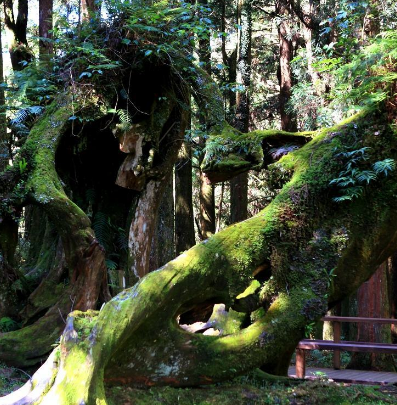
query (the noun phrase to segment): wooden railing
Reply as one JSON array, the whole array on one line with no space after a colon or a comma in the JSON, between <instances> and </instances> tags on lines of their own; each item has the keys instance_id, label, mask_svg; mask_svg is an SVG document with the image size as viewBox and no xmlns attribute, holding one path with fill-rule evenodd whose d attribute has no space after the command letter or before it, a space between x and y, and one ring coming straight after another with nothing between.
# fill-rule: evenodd
<instances>
[{"instance_id":1,"label":"wooden railing","mask_svg":"<svg viewBox=\"0 0 397 405\"><path fill-rule=\"evenodd\" d=\"M336 316L326 316L321 319L324 321L329 321L333 322L334 340L314 340L306 339L299 342L296 351L296 376L299 378L304 378L306 365L305 364L305 354L306 350L334 350L333 361L334 369L340 369L340 350L359 352L384 353L397 354L397 344L365 342L341 341L341 322L361 323L382 324L397 324L397 319L381 318L346 317Z\"/></svg>"}]
</instances>

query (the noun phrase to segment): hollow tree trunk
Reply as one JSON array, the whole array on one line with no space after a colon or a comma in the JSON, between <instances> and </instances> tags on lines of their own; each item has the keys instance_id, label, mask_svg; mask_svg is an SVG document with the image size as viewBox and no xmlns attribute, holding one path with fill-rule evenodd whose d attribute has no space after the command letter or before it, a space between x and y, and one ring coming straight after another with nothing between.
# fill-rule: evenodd
<instances>
[{"instance_id":1,"label":"hollow tree trunk","mask_svg":"<svg viewBox=\"0 0 397 405\"><path fill-rule=\"evenodd\" d=\"M63 319L70 310L77 309L85 310L95 308L102 286L103 281L106 276L106 269L104 252L96 240L90 225L90 221L86 214L66 196L55 170L55 153L61 139L70 128L70 123L68 119L72 113L72 104L67 95L61 99L55 101L41 120L40 125L36 125L32 130L21 154L26 157L28 164L26 169L29 174L26 183L26 189L28 193L25 198L42 208L56 228L61 238L70 273L70 284L58 290L58 300L39 321L23 329L2 335L0 339L0 356L1 360L20 366L24 366L37 363L39 359L46 355L63 327ZM28 341L35 341L35 345L30 345Z\"/></svg>"},{"instance_id":2,"label":"hollow tree trunk","mask_svg":"<svg viewBox=\"0 0 397 405\"><path fill-rule=\"evenodd\" d=\"M287 372L287 360L304 333L305 325L319 319L326 311L355 290L394 252L397 240L395 195L397 191L397 173L393 173L366 188L366 194L341 205L331 200L337 191L330 186L330 181L339 174L345 163L332 158L336 150L349 150L360 128L360 147L372 147L378 152L369 159L397 158L397 132L387 122L386 116L378 111L364 112L335 127L318 132L312 141L283 158L269 169L290 175L277 197L261 212L253 218L225 229L203 243L194 247L160 269L144 277L132 288L124 291L110 301L99 314L74 312L69 316L60 346L39 372L27 386L2 403L17 404L16 398L27 398L25 404L35 403L28 396L38 398L37 404L106 404L104 383L120 383L141 386L161 385L188 386L206 384L228 379L264 364L267 370L280 375ZM178 325L178 316L208 303L222 303L248 315L256 313L250 325L227 335L209 336L189 332ZM278 131L256 131L253 140L280 136ZM384 128L374 137L374 128Z\"/></svg>"}]
</instances>

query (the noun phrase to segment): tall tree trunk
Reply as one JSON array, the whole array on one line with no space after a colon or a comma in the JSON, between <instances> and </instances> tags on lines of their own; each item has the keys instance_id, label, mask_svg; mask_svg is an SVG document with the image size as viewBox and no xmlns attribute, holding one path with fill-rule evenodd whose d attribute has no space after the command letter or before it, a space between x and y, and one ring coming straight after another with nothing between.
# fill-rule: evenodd
<instances>
[{"instance_id":1,"label":"tall tree trunk","mask_svg":"<svg viewBox=\"0 0 397 405\"><path fill-rule=\"evenodd\" d=\"M28 0L18 0L18 11L17 18L14 17L13 2L12 0L3 0L5 18L4 20L8 38L8 46L13 70L17 71L23 69L27 63L31 61L33 56L32 51L28 48L27 35L28 9Z\"/></svg>"},{"instance_id":2,"label":"tall tree trunk","mask_svg":"<svg viewBox=\"0 0 397 405\"><path fill-rule=\"evenodd\" d=\"M5 98L4 87L0 85L0 173L7 167L10 156L9 152L10 148L9 141L9 137L7 131L6 111ZM0 51L0 83L2 84L4 81L3 54ZM1 23L0 28L0 50L2 50L2 30Z\"/></svg>"},{"instance_id":3,"label":"tall tree trunk","mask_svg":"<svg viewBox=\"0 0 397 405\"><path fill-rule=\"evenodd\" d=\"M247 0L239 0L238 7L238 23L241 28L239 31L237 73L237 81L242 84L243 89L237 93L236 111L236 115L233 123L235 128L244 133L248 132L250 115L249 94L251 79L251 53L252 31L252 14L251 1ZM231 223L239 222L243 220L247 219L248 193L248 173L243 173L232 179L230 183L231 203Z\"/></svg>"},{"instance_id":4,"label":"tall tree trunk","mask_svg":"<svg viewBox=\"0 0 397 405\"><path fill-rule=\"evenodd\" d=\"M53 0L39 0L39 38L40 36L39 45L39 50L40 60L44 62L48 61L53 53L53 45L52 40L53 36L51 32L53 28Z\"/></svg>"},{"instance_id":5,"label":"tall tree trunk","mask_svg":"<svg viewBox=\"0 0 397 405\"><path fill-rule=\"evenodd\" d=\"M373 276L360 287L357 292L357 317L388 318L391 316L391 304L389 300L388 281L387 275L388 271L389 261L385 261L378 269ZM364 369L380 371L395 371L395 364L392 356L386 354L364 353L354 353L348 367L354 369ZM362 323L358 323L356 327L357 329L357 336L354 340L365 342L376 342L391 343L391 329L390 325L386 325Z\"/></svg>"},{"instance_id":6,"label":"tall tree trunk","mask_svg":"<svg viewBox=\"0 0 397 405\"><path fill-rule=\"evenodd\" d=\"M177 162L175 166L175 245L176 253L179 254L195 245L194 220L192 190L192 171L191 148L187 142L184 142L179 153Z\"/></svg>"},{"instance_id":7,"label":"tall tree trunk","mask_svg":"<svg viewBox=\"0 0 397 405\"><path fill-rule=\"evenodd\" d=\"M174 206L173 179L171 175L169 179L164 191L158 211L157 218L157 224L155 234L152 241L152 245L150 257L149 271L155 270L174 258L175 256L174 222Z\"/></svg>"},{"instance_id":8,"label":"tall tree trunk","mask_svg":"<svg viewBox=\"0 0 397 405\"><path fill-rule=\"evenodd\" d=\"M292 80L292 73L290 63L293 57L293 43L291 38L289 38L289 28L287 23L284 18L283 18L278 27L279 49L279 76L280 94L279 99L280 103L281 129L288 131L297 131L297 126L296 121L292 115L287 110L287 104L291 96ZM276 13L284 17L288 12L283 0L279 0L276 4Z\"/></svg>"},{"instance_id":9,"label":"tall tree trunk","mask_svg":"<svg viewBox=\"0 0 397 405\"><path fill-rule=\"evenodd\" d=\"M215 205L214 186L210 183L205 174L200 169L199 178L200 187L199 188L199 218L200 230L199 235L203 240L208 238L214 234L216 226L215 211ZM204 70L211 76L211 51L209 39L201 39L199 42L199 56L200 60L204 65ZM205 149L205 140L200 138L200 148ZM208 0L199 0L199 4L204 5L208 5ZM204 117L200 116L200 124L205 127L205 121ZM199 166L200 166L205 154L202 153L199 159Z\"/></svg>"},{"instance_id":10,"label":"tall tree trunk","mask_svg":"<svg viewBox=\"0 0 397 405\"><path fill-rule=\"evenodd\" d=\"M100 0L81 0L81 12L83 21L87 21L91 19L92 18L96 18L100 16L101 5L102 1Z\"/></svg>"},{"instance_id":11,"label":"tall tree trunk","mask_svg":"<svg viewBox=\"0 0 397 405\"><path fill-rule=\"evenodd\" d=\"M164 148L165 153L167 157L163 164L157 170L159 174L158 180L150 180L146 185L139 198L134 217L131 224L129 235L129 247L131 259L131 272L139 279L148 273L150 268L150 255L153 240L156 231L158 212L162 196L172 175L173 168L178 156L178 152L182 143L184 134L187 127L187 113L183 111L179 113L179 122L168 131L167 139L168 149Z\"/></svg>"},{"instance_id":12,"label":"tall tree trunk","mask_svg":"<svg viewBox=\"0 0 397 405\"><path fill-rule=\"evenodd\" d=\"M397 319L397 293L396 295L397 287L397 252L389 259L388 274L389 300L390 304L390 311L391 317ZM392 325L392 342L397 344L397 325Z\"/></svg>"}]
</instances>

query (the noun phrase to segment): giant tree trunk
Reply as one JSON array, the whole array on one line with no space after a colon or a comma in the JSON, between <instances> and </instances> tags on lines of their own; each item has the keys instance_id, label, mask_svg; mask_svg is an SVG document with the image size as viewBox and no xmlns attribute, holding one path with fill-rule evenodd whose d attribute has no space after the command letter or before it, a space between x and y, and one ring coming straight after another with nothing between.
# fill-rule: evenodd
<instances>
[{"instance_id":1,"label":"giant tree trunk","mask_svg":"<svg viewBox=\"0 0 397 405\"><path fill-rule=\"evenodd\" d=\"M397 158L397 135L392 126L384 125L388 119L385 114L376 111L362 113L333 128L320 131L311 142L286 156L269 169L290 174L278 196L261 212L253 218L225 229L167 264L163 268L144 277L132 288L124 291L114 298L99 312L75 312L70 315L59 346L27 386L0 403L17 404L17 398L25 397L25 404L106 404L104 384L128 384L136 386L164 385L187 386L207 384L231 378L259 366L276 374L287 373L287 360L304 334L305 325L319 319L326 311L360 286L394 251L397 240L395 194L397 190L397 174L393 172L367 187L366 194L343 205L333 202L331 198L337 191L330 186L330 181L338 175L345 162L333 158L336 149L346 151L357 139L357 127L360 134L360 147L371 147L378 152L368 159ZM219 330L217 337L191 332L191 326L178 324L179 316L189 312L201 313L203 306L223 302L227 308L233 308L252 320L240 329L222 333L222 327L215 322L207 326ZM284 136L277 131L256 131L253 140Z\"/></svg>"}]
</instances>

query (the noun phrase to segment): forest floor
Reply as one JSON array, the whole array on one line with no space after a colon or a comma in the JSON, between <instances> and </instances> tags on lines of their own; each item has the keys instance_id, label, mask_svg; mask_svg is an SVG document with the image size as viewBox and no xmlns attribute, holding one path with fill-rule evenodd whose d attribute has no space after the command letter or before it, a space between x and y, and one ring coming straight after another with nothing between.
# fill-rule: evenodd
<instances>
[{"instance_id":1,"label":"forest floor","mask_svg":"<svg viewBox=\"0 0 397 405\"><path fill-rule=\"evenodd\" d=\"M168 387L154 388L147 390L142 390L125 387L114 387L106 389L110 405L238 405L376 405L397 404L397 386L372 386L340 384L323 380L307 381L300 383L296 383L290 386L278 383L268 383L250 376L245 376L225 383L195 388L176 389ZM0 397L19 388L27 380L27 375L23 371L0 366Z\"/></svg>"},{"instance_id":2,"label":"forest floor","mask_svg":"<svg viewBox=\"0 0 397 405\"><path fill-rule=\"evenodd\" d=\"M339 384L326 381L306 381L298 385L290 386L274 383L268 384L251 381L246 376L230 382L211 386L205 386L198 388L177 389L168 387L160 388L153 388L149 390L140 390L121 387L115 387L108 390L107 394L111 405L374 405L397 404L397 386L371 386Z\"/></svg>"}]
</instances>

